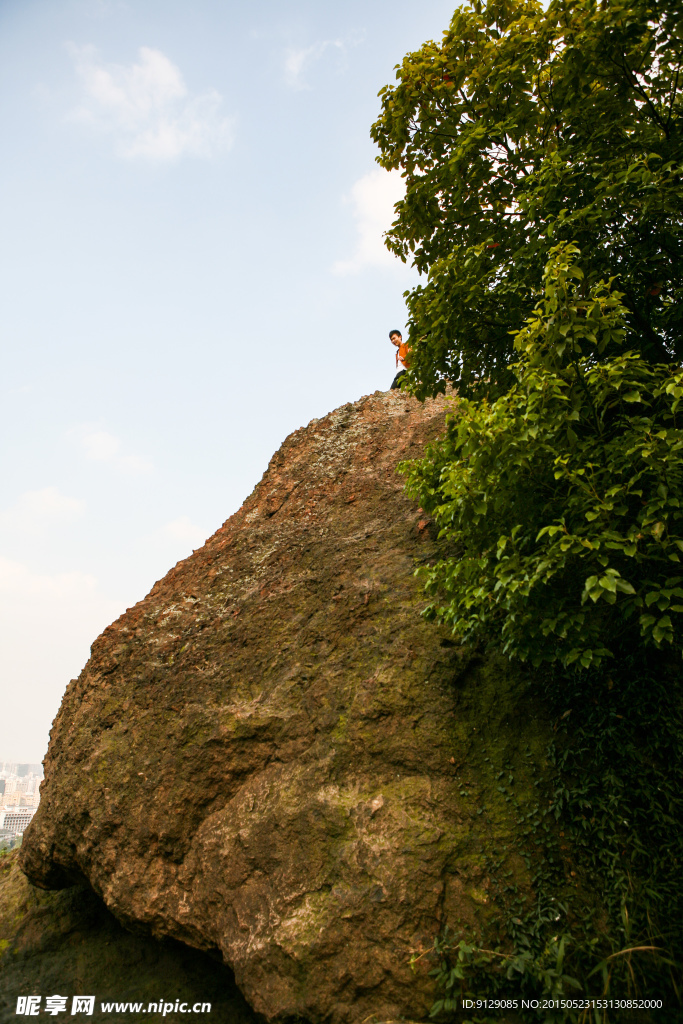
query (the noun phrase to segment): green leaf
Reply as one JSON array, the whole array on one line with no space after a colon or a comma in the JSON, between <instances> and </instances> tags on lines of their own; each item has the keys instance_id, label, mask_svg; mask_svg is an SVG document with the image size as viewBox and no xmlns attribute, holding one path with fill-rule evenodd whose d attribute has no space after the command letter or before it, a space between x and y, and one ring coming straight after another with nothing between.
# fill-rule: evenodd
<instances>
[{"instance_id":1,"label":"green leaf","mask_svg":"<svg viewBox=\"0 0 683 1024\"><path fill-rule=\"evenodd\" d=\"M602 588L611 593L615 594L617 582L612 575L603 575L599 580L599 584Z\"/></svg>"}]
</instances>

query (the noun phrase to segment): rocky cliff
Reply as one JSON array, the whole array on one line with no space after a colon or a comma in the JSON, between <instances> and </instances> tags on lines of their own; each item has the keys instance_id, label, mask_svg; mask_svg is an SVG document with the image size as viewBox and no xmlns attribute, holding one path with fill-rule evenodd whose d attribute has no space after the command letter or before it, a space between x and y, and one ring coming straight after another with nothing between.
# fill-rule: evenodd
<instances>
[{"instance_id":1,"label":"rocky cliff","mask_svg":"<svg viewBox=\"0 0 683 1024\"><path fill-rule=\"evenodd\" d=\"M503 668L474 661L418 614L424 602L414 569L438 553L430 522L407 498L395 469L400 458L416 457L444 425L444 400L420 403L395 392L379 393L336 411L287 437L253 494L205 545L173 570L97 639L81 676L69 684L52 731L40 806L21 849L22 868L35 884L52 889L87 882L119 920L222 957L252 1007L272 1021L291 1017L338 1022L425 1014L433 995L427 960L411 971L409 960L429 947L446 920L486 931L492 910L494 852L523 895L530 885L524 861L511 853L516 822L504 787L495 784L494 769L517 762L518 803L533 791L522 753L543 745L529 709Z\"/></svg>"}]
</instances>

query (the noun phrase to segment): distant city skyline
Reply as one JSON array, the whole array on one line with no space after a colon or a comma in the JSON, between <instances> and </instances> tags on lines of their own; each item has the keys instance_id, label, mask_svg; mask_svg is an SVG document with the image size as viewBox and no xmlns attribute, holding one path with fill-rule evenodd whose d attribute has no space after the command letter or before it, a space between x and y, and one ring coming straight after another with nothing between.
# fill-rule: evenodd
<instances>
[{"instance_id":1,"label":"distant city skyline","mask_svg":"<svg viewBox=\"0 0 683 1024\"><path fill-rule=\"evenodd\" d=\"M42 762L32 762L10 759L0 759L0 777L5 773L15 773L16 769L24 769L26 771L16 772L18 776L29 774L43 775L43 769Z\"/></svg>"},{"instance_id":2,"label":"distant city skyline","mask_svg":"<svg viewBox=\"0 0 683 1024\"><path fill-rule=\"evenodd\" d=\"M17 762L9 760L0 760L0 848L5 847L23 833L40 803L39 787L44 775L42 765L29 762Z\"/></svg>"}]
</instances>

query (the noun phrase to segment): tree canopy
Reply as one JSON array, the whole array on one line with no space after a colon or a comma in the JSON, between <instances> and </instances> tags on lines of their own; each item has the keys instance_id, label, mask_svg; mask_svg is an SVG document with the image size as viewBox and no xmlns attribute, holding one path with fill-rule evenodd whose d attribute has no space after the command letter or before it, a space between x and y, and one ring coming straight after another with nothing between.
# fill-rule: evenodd
<instances>
[{"instance_id":1,"label":"tree canopy","mask_svg":"<svg viewBox=\"0 0 683 1024\"><path fill-rule=\"evenodd\" d=\"M625 346L652 362L678 361L683 354L683 249L680 236L683 205L681 106L683 39L680 2L553 0L545 11L535 0L492 0L457 10L441 44L430 42L407 56L397 70L397 84L382 89L382 113L372 129L384 168L400 168L408 186L387 242L390 248L429 277L409 295L412 388L419 398L438 393L450 382L462 393L501 392L512 383L509 367L514 355L512 332L521 329L542 291L542 276L552 246L573 241L580 249L585 288L616 277L624 308Z\"/></svg>"}]
</instances>

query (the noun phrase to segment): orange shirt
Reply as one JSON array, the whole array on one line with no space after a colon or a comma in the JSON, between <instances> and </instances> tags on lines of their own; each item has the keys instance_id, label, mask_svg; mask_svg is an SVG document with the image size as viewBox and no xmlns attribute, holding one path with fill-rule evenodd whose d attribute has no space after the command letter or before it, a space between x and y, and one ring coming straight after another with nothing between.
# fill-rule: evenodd
<instances>
[{"instance_id":1,"label":"orange shirt","mask_svg":"<svg viewBox=\"0 0 683 1024\"><path fill-rule=\"evenodd\" d=\"M407 342L401 341L400 346L399 344L397 355L400 362L405 369L409 369L410 366L409 349Z\"/></svg>"}]
</instances>

